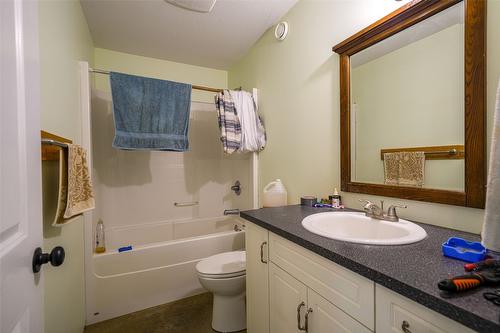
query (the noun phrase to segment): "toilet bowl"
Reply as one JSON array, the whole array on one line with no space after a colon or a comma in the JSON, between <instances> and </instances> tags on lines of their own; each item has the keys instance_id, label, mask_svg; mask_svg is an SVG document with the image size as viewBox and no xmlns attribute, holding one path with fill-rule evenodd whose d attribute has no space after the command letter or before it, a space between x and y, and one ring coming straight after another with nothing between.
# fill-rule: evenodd
<instances>
[{"instance_id":1,"label":"toilet bowl","mask_svg":"<svg viewBox=\"0 0 500 333\"><path fill-rule=\"evenodd\" d=\"M196 265L199 281L204 288L213 293L213 306L212 327L215 331L222 332L236 332L246 329L246 310L245 299L246 277L246 258L245 251L234 251L222 253L203 259Z\"/></svg>"}]
</instances>

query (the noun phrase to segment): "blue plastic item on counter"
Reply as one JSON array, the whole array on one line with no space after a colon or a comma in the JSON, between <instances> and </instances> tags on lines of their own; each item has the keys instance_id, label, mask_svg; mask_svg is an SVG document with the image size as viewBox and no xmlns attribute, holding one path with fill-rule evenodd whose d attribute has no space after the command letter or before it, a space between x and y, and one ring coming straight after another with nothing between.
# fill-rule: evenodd
<instances>
[{"instance_id":1,"label":"blue plastic item on counter","mask_svg":"<svg viewBox=\"0 0 500 333\"><path fill-rule=\"evenodd\" d=\"M118 252L132 251L130 250L132 250L132 246L130 245L128 246L118 248Z\"/></svg>"},{"instance_id":2,"label":"blue plastic item on counter","mask_svg":"<svg viewBox=\"0 0 500 333\"><path fill-rule=\"evenodd\" d=\"M317 203L312 206L318 208L322 208L326 207L329 208L333 208L333 205L331 204L327 204Z\"/></svg>"},{"instance_id":3,"label":"blue plastic item on counter","mask_svg":"<svg viewBox=\"0 0 500 333\"><path fill-rule=\"evenodd\" d=\"M481 243L477 242L471 242L458 237L450 237L442 246L443 255L449 257L469 262L476 262L484 260L487 254L487 250Z\"/></svg>"}]
</instances>

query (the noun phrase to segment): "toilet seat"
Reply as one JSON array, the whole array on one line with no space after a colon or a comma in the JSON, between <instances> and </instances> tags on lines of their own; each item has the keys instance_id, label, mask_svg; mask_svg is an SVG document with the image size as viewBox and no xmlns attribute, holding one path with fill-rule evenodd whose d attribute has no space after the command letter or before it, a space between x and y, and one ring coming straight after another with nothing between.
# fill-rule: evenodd
<instances>
[{"instance_id":1,"label":"toilet seat","mask_svg":"<svg viewBox=\"0 0 500 333\"><path fill-rule=\"evenodd\" d=\"M217 254L204 259L197 263L196 268L199 276L212 279L221 279L241 276L246 274L246 251L234 251Z\"/></svg>"},{"instance_id":2,"label":"toilet seat","mask_svg":"<svg viewBox=\"0 0 500 333\"><path fill-rule=\"evenodd\" d=\"M241 276L246 275L246 271L240 271L242 272L238 272L227 274L203 274L198 272L198 276L203 278L212 279L225 279L237 277Z\"/></svg>"}]
</instances>

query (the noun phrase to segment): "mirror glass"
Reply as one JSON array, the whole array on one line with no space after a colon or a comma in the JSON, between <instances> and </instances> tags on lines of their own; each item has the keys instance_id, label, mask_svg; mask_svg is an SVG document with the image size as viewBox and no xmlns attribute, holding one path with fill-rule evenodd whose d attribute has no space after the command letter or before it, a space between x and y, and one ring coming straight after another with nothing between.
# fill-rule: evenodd
<instances>
[{"instance_id":1,"label":"mirror glass","mask_svg":"<svg viewBox=\"0 0 500 333\"><path fill-rule=\"evenodd\" d=\"M351 181L356 182L418 187L464 191L464 158L463 154L464 138L464 6L461 2L350 57L351 82Z\"/></svg>"}]
</instances>

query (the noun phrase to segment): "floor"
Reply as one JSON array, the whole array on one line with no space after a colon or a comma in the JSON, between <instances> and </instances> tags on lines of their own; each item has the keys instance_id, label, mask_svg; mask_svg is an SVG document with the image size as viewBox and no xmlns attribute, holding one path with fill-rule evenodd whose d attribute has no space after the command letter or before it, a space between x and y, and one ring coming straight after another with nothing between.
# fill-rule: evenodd
<instances>
[{"instance_id":1,"label":"floor","mask_svg":"<svg viewBox=\"0 0 500 333\"><path fill-rule=\"evenodd\" d=\"M212 296L210 292L173 302L133 313L91 325L86 327L84 333L171 333L214 333L211 328Z\"/></svg>"}]
</instances>

